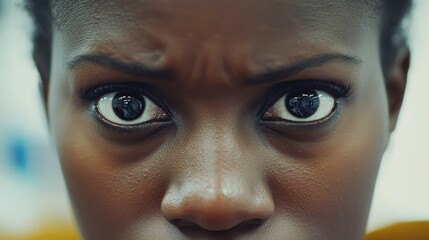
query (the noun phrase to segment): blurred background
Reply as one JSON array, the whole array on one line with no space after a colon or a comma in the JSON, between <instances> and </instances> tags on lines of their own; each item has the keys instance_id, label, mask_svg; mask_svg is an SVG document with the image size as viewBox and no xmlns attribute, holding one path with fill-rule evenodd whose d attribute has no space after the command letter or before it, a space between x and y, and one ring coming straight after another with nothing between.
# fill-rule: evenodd
<instances>
[{"instance_id":1,"label":"blurred background","mask_svg":"<svg viewBox=\"0 0 429 240\"><path fill-rule=\"evenodd\" d=\"M24 239L46 229L56 229L63 232L70 231L70 239L77 238L73 233L74 224L58 161L50 142L39 92L39 78L32 61L30 36L32 28L30 20L23 8L21 0L0 0L0 178L0 239ZM416 0L412 17L410 21L410 42L412 49L412 64L406 97L399 122L381 166L368 226L368 231L394 223L408 221L429 220L429 76L429 0ZM59 239L68 239L64 235Z\"/></svg>"}]
</instances>

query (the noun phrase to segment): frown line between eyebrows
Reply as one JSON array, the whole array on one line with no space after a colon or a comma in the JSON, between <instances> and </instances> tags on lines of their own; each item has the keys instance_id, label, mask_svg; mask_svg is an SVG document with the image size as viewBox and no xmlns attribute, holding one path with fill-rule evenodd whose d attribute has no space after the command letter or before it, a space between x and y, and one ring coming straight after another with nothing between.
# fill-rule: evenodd
<instances>
[{"instance_id":1,"label":"frown line between eyebrows","mask_svg":"<svg viewBox=\"0 0 429 240\"><path fill-rule=\"evenodd\" d=\"M359 57L342 54L334 54L326 53L302 60L284 67L277 68L263 73L256 76L248 79L247 83L251 85L260 84L268 84L289 78L295 75L308 68L312 68L316 67L333 62L340 62L353 65L361 65L364 61Z\"/></svg>"},{"instance_id":2,"label":"frown line between eyebrows","mask_svg":"<svg viewBox=\"0 0 429 240\"><path fill-rule=\"evenodd\" d=\"M170 71L154 69L143 65L142 64L130 63L104 55L84 54L73 58L71 61L67 62L67 66L70 70L86 64L93 64L116 70L124 73L138 77L142 77L157 80L170 80L173 78L173 74Z\"/></svg>"}]
</instances>

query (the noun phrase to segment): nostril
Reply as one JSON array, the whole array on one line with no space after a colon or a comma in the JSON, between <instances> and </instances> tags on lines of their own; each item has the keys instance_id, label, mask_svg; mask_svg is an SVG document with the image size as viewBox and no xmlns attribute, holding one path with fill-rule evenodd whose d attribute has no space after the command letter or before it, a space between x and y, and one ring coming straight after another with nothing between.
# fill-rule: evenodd
<instances>
[{"instance_id":1,"label":"nostril","mask_svg":"<svg viewBox=\"0 0 429 240\"><path fill-rule=\"evenodd\" d=\"M265 221L265 220L258 218L253 219L247 220L237 225L236 227L252 227L262 225Z\"/></svg>"},{"instance_id":2,"label":"nostril","mask_svg":"<svg viewBox=\"0 0 429 240\"><path fill-rule=\"evenodd\" d=\"M174 219L170 220L170 223L180 228L189 228L200 227L197 224L190 221L185 220L181 219Z\"/></svg>"},{"instance_id":3,"label":"nostril","mask_svg":"<svg viewBox=\"0 0 429 240\"><path fill-rule=\"evenodd\" d=\"M214 230L209 230L191 221L189 221L182 219L176 219L170 220L171 224L175 225L177 227L182 229L182 230L186 229L188 230L195 229L199 229L205 231L215 232L219 232L232 231L237 230L241 232L246 231L250 231L255 229L259 227L265 223L265 219L256 218L254 219L250 219L242 222L228 229Z\"/></svg>"},{"instance_id":4,"label":"nostril","mask_svg":"<svg viewBox=\"0 0 429 240\"><path fill-rule=\"evenodd\" d=\"M242 232L246 232L254 230L258 228L264 224L265 220L258 218L254 218L256 219L251 219L240 223L228 229L211 230L203 227L202 226L191 221L189 221L181 219L176 219L170 220L170 223L181 229L183 231L193 231L214 232L231 232L235 231Z\"/></svg>"}]
</instances>

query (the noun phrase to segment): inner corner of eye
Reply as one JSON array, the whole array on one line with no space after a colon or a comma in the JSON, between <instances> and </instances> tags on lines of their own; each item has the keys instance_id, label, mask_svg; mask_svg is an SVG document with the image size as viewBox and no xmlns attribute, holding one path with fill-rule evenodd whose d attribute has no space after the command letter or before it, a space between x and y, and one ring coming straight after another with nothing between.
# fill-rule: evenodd
<instances>
[{"instance_id":1,"label":"inner corner of eye","mask_svg":"<svg viewBox=\"0 0 429 240\"><path fill-rule=\"evenodd\" d=\"M271 107L266 110L264 112L261 117L262 119L266 119L271 118L275 115L272 113L272 107Z\"/></svg>"},{"instance_id":2,"label":"inner corner of eye","mask_svg":"<svg viewBox=\"0 0 429 240\"><path fill-rule=\"evenodd\" d=\"M160 109L157 115L156 119L163 121L170 121L171 119L169 115L162 109Z\"/></svg>"},{"instance_id":3,"label":"inner corner of eye","mask_svg":"<svg viewBox=\"0 0 429 240\"><path fill-rule=\"evenodd\" d=\"M276 105L278 105L279 100L276 100L275 102L268 107L264 109L264 110L261 116L259 117L262 119L267 120L275 118L277 114Z\"/></svg>"}]
</instances>

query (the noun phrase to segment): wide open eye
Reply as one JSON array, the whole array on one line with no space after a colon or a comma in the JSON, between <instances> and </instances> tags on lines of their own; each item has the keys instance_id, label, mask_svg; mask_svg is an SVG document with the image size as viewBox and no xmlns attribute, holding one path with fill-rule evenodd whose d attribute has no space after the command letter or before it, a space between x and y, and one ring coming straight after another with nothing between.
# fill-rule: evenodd
<instances>
[{"instance_id":1,"label":"wide open eye","mask_svg":"<svg viewBox=\"0 0 429 240\"><path fill-rule=\"evenodd\" d=\"M113 92L115 93L110 93L103 96L96 102L96 108L98 113L106 120L114 124L123 125L136 125L148 122L164 122L169 120L169 117L165 111L144 95L133 92Z\"/></svg>"},{"instance_id":2,"label":"wide open eye","mask_svg":"<svg viewBox=\"0 0 429 240\"><path fill-rule=\"evenodd\" d=\"M266 121L276 121L280 120L292 122L313 122L321 120L331 115L336 110L336 99L331 95L326 92L317 90L307 89L295 89L288 92L279 99L266 111L262 117Z\"/></svg>"}]
</instances>

